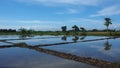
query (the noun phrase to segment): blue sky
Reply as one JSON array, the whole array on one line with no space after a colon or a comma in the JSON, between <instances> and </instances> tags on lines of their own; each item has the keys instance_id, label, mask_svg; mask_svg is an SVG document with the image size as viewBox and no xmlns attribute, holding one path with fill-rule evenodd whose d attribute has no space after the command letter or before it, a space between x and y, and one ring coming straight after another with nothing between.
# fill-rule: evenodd
<instances>
[{"instance_id":1,"label":"blue sky","mask_svg":"<svg viewBox=\"0 0 120 68\"><path fill-rule=\"evenodd\" d=\"M25 28L29 29L42 30L59 30L62 28L60 27L64 25L68 26L68 30L69 28L70 30L73 25L77 25L80 27L84 27L87 29L95 29L93 28L100 29L105 29L104 22L104 18L106 17L110 17L112 20L113 25L110 26L110 28L116 29L120 29L120 18L119 20L120 14L120 0L0 0L0 28L11 28L18 29L22 27Z\"/></svg>"}]
</instances>

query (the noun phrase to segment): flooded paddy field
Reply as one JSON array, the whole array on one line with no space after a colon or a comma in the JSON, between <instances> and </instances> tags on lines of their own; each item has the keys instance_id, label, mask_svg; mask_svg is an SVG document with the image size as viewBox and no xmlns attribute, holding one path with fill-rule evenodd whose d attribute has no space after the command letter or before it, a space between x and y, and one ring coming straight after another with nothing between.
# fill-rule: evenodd
<instances>
[{"instance_id":1,"label":"flooded paddy field","mask_svg":"<svg viewBox=\"0 0 120 68\"><path fill-rule=\"evenodd\" d=\"M69 68L67 67L72 68L120 68L117 66L113 64L116 63L120 63L120 45L119 47L120 42L120 38L112 38L104 36L51 36L47 35L39 36L23 37L18 35L1 35L0 38L0 68Z\"/></svg>"}]
</instances>

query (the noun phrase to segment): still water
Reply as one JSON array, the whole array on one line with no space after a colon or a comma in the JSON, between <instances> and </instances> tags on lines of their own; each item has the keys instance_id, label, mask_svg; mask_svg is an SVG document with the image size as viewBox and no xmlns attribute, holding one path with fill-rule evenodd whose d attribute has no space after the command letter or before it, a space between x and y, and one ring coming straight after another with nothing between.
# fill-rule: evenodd
<instances>
[{"instance_id":1,"label":"still water","mask_svg":"<svg viewBox=\"0 0 120 68\"><path fill-rule=\"evenodd\" d=\"M88 40L93 40L95 39L108 38L104 36L81 36L77 37L77 40L75 37L71 36L66 37L62 36L40 36L26 37L27 39L24 38L24 39L17 35L1 35L0 38L0 68L99 68L93 65L88 64L81 62L74 61L72 58L72 60L59 56L59 54L63 53L64 53L64 55L68 54L77 56L82 57L89 57L104 61L116 63L116 62L120 62L120 45L119 47L120 42L120 38L112 39L108 39L92 41L83 42L81 41ZM59 46L59 43L63 43L64 42L73 42L69 44L60 44ZM26 44L24 45L15 45L19 43ZM53 52L58 54L58 55L53 54ZM48 44L47 45L49 46L42 46L44 45ZM38 46L39 44L39 47L34 47L37 46ZM54 44L57 43L58 45ZM50 46L48 45L51 44ZM45 52L48 51L50 52ZM51 53L52 51L52 55Z\"/></svg>"}]
</instances>

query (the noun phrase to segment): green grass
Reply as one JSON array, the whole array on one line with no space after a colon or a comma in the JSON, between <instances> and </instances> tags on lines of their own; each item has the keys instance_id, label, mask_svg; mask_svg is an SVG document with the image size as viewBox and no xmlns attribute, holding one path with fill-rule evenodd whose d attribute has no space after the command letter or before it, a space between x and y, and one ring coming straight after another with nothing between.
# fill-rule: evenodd
<instances>
[{"instance_id":1,"label":"green grass","mask_svg":"<svg viewBox=\"0 0 120 68\"><path fill-rule=\"evenodd\" d=\"M91 35L100 36L116 36L120 35L120 32L108 32L110 33L104 32L87 32L87 35Z\"/></svg>"},{"instance_id":2,"label":"green grass","mask_svg":"<svg viewBox=\"0 0 120 68\"><path fill-rule=\"evenodd\" d=\"M104 32L86 32L85 34L89 36L119 36L120 34L120 32L108 32L110 33ZM36 31L29 34L38 35L66 35L67 34L65 33L58 31ZM0 35L21 35L21 33L19 32L0 32ZM71 32L67 33L68 36L69 35L75 35L75 33L74 32ZM82 36L82 32L77 32L76 34L80 36L81 34Z\"/></svg>"}]
</instances>

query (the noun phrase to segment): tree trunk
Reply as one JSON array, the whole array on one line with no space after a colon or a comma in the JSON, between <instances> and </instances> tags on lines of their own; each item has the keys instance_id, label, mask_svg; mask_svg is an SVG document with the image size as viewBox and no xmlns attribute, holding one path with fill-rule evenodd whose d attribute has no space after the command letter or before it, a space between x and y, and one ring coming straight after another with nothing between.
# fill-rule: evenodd
<instances>
[{"instance_id":1,"label":"tree trunk","mask_svg":"<svg viewBox=\"0 0 120 68\"><path fill-rule=\"evenodd\" d=\"M108 27L107 28L107 34L109 34Z\"/></svg>"}]
</instances>

